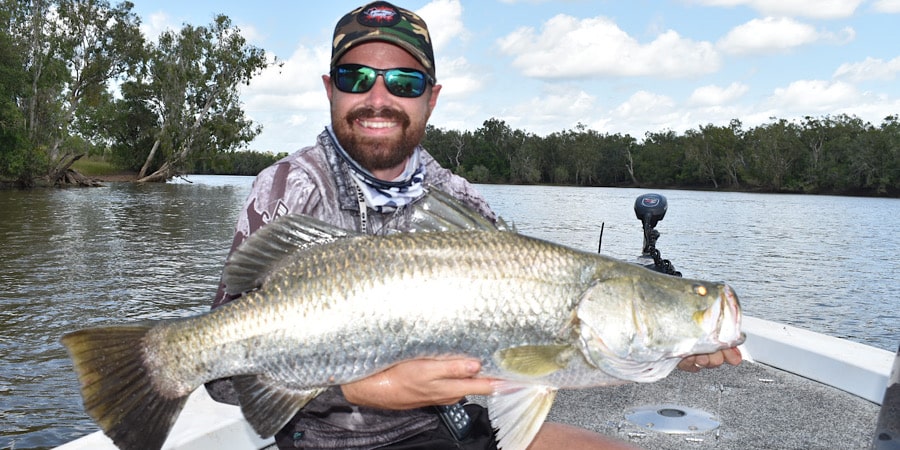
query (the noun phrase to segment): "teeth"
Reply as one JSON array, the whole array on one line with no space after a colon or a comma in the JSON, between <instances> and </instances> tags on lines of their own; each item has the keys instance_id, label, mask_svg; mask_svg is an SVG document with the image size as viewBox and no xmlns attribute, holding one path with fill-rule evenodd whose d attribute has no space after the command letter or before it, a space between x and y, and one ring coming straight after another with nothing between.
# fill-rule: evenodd
<instances>
[{"instance_id":1,"label":"teeth","mask_svg":"<svg viewBox=\"0 0 900 450\"><path fill-rule=\"evenodd\" d=\"M370 128L390 128L396 126L396 122L390 122L376 121L372 122L368 121L360 121L360 123L363 127Z\"/></svg>"}]
</instances>

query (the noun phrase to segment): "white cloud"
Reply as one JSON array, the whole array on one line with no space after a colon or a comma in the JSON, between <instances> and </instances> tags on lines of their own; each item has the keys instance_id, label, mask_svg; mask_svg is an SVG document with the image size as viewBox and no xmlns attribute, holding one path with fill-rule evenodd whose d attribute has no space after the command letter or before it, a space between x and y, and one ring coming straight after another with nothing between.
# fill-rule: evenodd
<instances>
[{"instance_id":1,"label":"white cloud","mask_svg":"<svg viewBox=\"0 0 900 450\"><path fill-rule=\"evenodd\" d=\"M788 18L767 17L762 19L755 19L734 28L716 44L726 53L741 55L750 54L762 54L776 52L781 52L820 41L843 43L852 40L855 36L854 29L846 28L839 33L820 32L810 25Z\"/></svg>"},{"instance_id":2,"label":"white cloud","mask_svg":"<svg viewBox=\"0 0 900 450\"><path fill-rule=\"evenodd\" d=\"M432 40L432 44L436 59L436 71L438 82L444 86L441 94L441 98L464 96L481 88L482 83L470 75L473 73L465 57L450 57L446 56L459 45L460 41L468 40L470 33L465 27L462 18L463 8L459 0L435 0L416 11L427 23Z\"/></svg>"},{"instance_id":3,"label":"white cloud","mask_svg":"<svg viewBox=\"0 0 900 450\"><path fill-rule=\"evenodd\" d=\"M834 78L843 79L853 82L876 80L890 81L895 79L900 70L900 56L888 61L876 58L867 57L863 62L841 64L833 75Z\"/></svg>"},{"instance_id":4,"label":"white cloud","mask_svg":"<svg viewBox=\"0 0 900 450\"><path fill-rule=\"evenodd\" d=\"M514 106L509 112L509 121L514 128L520 128L541 135L557 132L571 126L589 116L596 111L595 98L591 95L572 86L562 85L546 86L544 93L540 96Z\"/></svg>"},{"instance_id":5,"label":"white cloud","mask_svg":"<svg viewBox=\"0 0 900 450\"><path fill-rule=\"evenodd\" d=\"M259 75L253 78L247 92L250 96L269 94L284 98L301 93L315 91L324 95L324 89L320 76L328 72L330 60L330 47L323 45L316 48L298 46L289 58L281 61L282 65L270 67Z\"/></svg>"},{"instance_id":6,"label":"white cloud","mask_svg":"<svg viewBox=\"0 0 900 450\"><path fill-rule=\"evenodd\" d=\"M900 0L876 0L873 5L873 9L879 12L884 13L900 13Z\"/></svg>"},{"instance_id":7,"label":"white cloud","mask_svg":"<svg viewBox=\"0 0 900 450\"><path fill-rule=\"evenodd\" d=\"M431 36L433 49L436 55L440 55L442 50L449 44L460 39L466 39L468 36L468 32L465 28L462 19L463 8L459 0L435 0L416 11L428 25L429 32Z\"/></svg>"},{"instance_id":8,"label":"white cloud","mask_svg":"<svg viewBox=\"0 0 900 450\"><path fill-rule=\"evenodd\" d=\"M746 6L758 11L764 15L770 16L805 17L819 19L838 19L852 16L863 0L693 0L693 3L709 6L720 6L725 7ZM898 0L881 0L885 2L895 2Z\"/></svg>"},{"instance_id":9,"label":"white cloud","mask_svg":"<svg viewBox=\"0 0 900 450\"><path fill-rule=\"evenodd\" d=\"M799 80L791 83L785 88L777 88L768 101L779 109L786 111L799 111L807 114L820 113L833 113L839 107L859 104L862 95L854 86L848 83L839 81L832 82L821 80Z\"/></svg>"},{"instance_id":10,"label":"white cloud","mask_svg":"<svg viewBox=\"0 0 900 450\"><path fill-rule=\"evenodd\" d=\"M255 122L265 124L264 132L265 140L258 139L251 147L258 150L285 151L289 152L310 144L329 116L329 107L321 76L328 71L331 47L326 44L313 48L298 46L290 57L282 61L284 65L270 67L252 79L249 86L241 86L241 97L248 117Z\"/></svg>"},{"instance_id":11,"label":"white cloud","mask_svg":"<svg viewBox=\"0 0 900 450\"><path fill-rule=\"evenodd\" d=\"M450 98L456 99L469 97L470 95L483 89L486 81L484 78L476 75L484 72L475 69L466 58L460 57L458 58L440 60L438 76L438 83L442 85L442 89L440 95L439 100Z\"/></svg>"},{"instance_id":12,"label":"white cloud","mask_svg":"<svg viewBox=\"0 0 900 450\"><path fill-rule=\"evenodd\" d=\"M157 42L160 35L167 30L175 30L176 28L167 14L162 12L150 14L149 19L142 21L140 28L146 39L152 42Z\"/></svg>"},{"instance_id":13,"label":"white cloud","mask_svg":"<svg viewBox=\"0 0 900 450\"><path fill-rule=\"evenodd\" d=\"M678 77L709 73L718 70L721 64L720 57L709 42L697 42L683 37L674 31L666 31L647 44L641 44L622 30L612 20L602 17L579 19L561 13L545 22L539 34L531 27L522 27L497 41L502 52L513 57L513 65L528 76L538 78L568 78L614 76L651 76Z\"/></svg>"},{"instance_id":14,"label":"white cloud","mask_svg":"<svg viewBox=\"0 0 900 450\"><path fill-rule=\"evenodd\" d=\"M749 91L749 86L735 82L724 88L716 85L710 85L697 88L691 95L688 102L690 105L703 106L712 106L725 105L735 101Z\"/></svg>"},{"instance_id":15,"label":"white cloud","mask_svg":"<svg viewBox=\"0 0 900 450\"><path fill-rule=\"evenodd\" d=\"M616 107L612 112L615 117L628 119L630 118L660 116L672 111L676 105L673 99L670 97L641 90L637 92L624 102Z\"/></svg>"},{"instance_id":16,"label":"white cloud","mask_svg":"<svg viewBox=\"0 0 900 450\"><path fill-rule=\"evenodd\" d=\"M703 121L693 110L684 108L668 96L641 90L635 93L625 101L609 112L608 117L594 121L591 125L604 132L629 134L639 140L643 139L646 133L653 133L671 130L680 133L687 129L694 128Z\"/></svg>"}]
</instances>

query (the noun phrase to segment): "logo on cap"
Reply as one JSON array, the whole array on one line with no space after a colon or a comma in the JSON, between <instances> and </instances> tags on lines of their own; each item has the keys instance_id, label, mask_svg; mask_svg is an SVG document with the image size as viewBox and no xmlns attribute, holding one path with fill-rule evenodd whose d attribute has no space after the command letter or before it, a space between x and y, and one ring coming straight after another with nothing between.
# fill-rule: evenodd
<instances>
[{"instance_id":1,"label":"logo on cap","mask_svg":"<svg viewBox=\"0 0 900 450\"><path fill-rule=\"evenodd\" d=\"M379 2L360 12L357 18L359 23L365 26L374 27L389 27L394 25L401 20L401 16L397 10L391 5L385 2Z\"/></svg>"}]
</instances>

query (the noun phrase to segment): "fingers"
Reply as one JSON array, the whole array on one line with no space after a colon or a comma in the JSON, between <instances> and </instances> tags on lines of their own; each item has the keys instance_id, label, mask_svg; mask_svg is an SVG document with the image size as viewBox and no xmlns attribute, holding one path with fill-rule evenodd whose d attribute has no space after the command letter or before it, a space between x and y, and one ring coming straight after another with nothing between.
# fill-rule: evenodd
<instances>
[{"instance_id":1,"label":"fingers","mask_svg":"<svg viewBox=\"0 0 900 450\"><path fill-rule=\"evenodd\" d=\"M480 361L471 359L450 359L448 360L415 360L404 363L401 369L415 371L415 374L409 373L397 374L411 380L418 378L422 386L427 386L430 396L437 402L432 404L454 404L466 395L490 395L493 391L491 379L477 377L481 369Z\"/></svg>"},{"instance_id":2,"label":"fingers","mask_svg":"<svg viewBox=\"0 0 900 450\"><path fill-rule=\"evenodd\" d=\"M690 356L681 360L677 365L678 369L688 372L693 372L691 373L699 372L703 367L697 361L697 356Z\"/></svg>"},{"instance_id":3,"label":"fingers","mask_svg":"<svg viewBox=\"0 0 900 450\"><path fill-rule=\"evenodd\" d=\"M740 351L737 347L723 350L724 357L726 362L733 366L739 365L742 361L742 355Z\"/></svg>"},{"instance_id":4,"label":"fingers","mask_svg":"<svg viewBox=\"0 0 900 450\"><path fill-rule=\"evenodd\" d=\"M708 354L694 355L687 357L680 361L677 367L682 370L689 372L698 372L704 368L713 368L718 367L727 362L729 365L736 365L740 364L742 360L742 356L739 349L735 348L731 348Z\"/></svg>"},{"instance_id":5,"label":"fingers","mask_svg":"<svg viewBox=\"0 0 900 450\"><path fill-rule=\"evenodd\" d=\"M470 378L476 376L481 368L480 361L473 359L436 359L434 360L428 359L426 360L419 360L419 368L425 370L430 370L434 372L435 378L456 379Z\"/></svg>"},{"instance_id":6,"label":"fingers","mask_svg":"<svg viewBox=\"0 0 900 450\"><path fill-rule=\"evenodd\" d=\"M361 380L343 385L342 390L348 401L354 404L385 409L408 409L425 406L456 403L466 395L488 395L493 392L491 379L476 377L481 369L480 361L469 359L419 359L400 363L384 371Z\"/></svg>"}]
</instances>

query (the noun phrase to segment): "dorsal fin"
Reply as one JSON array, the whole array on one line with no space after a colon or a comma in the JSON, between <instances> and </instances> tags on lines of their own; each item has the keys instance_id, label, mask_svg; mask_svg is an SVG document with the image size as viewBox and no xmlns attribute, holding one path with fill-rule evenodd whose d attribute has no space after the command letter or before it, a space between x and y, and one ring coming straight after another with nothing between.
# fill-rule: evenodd
<instances>
[{"instance_id":1,"label":"dorsal fin","mask_svg":"<svg viewBox=\"0 0 900 450\"><path fill-rule=\"evenodd\" d=\"M495 231L508 231L512 229L501 219L494 223L483 216L478 212L456 199L446 192L432 188L422 197L410 205L409 220L410 224L409 231L419 232L424 231L468 231L472 230Z\"/></svg>"},{"instance_id":2,"label":"dorsal fin","mask_svg":"<svg viewBox=\"0 0 900 450\"><path fill-rule=\"evenodd\" d=\"M232 254L226 263L222 281L228 294L239 294L260 288L269 273L281 266L286 257L302 249L315 245L332 242L336 240L360 235L360 233L339 228L314 218L298 214L290 214L275 219L255 232L239 247ZM392 220L409 219L400 229L412 232L485 230L490 231L507 231L512 230L501 219L495 224L476 211L441 190L431 188L424 196L407 207L411 210L387 220L386 228L390 229Z\"/></svg>"},{"instance_id":3,"label":"dorsal fin","mask_svg":"<svg viewBox=\"0 0 900 450\"><path fill-rule=\"evenodd\" d=\"M312 246L332 242L339 239L360 235L355 232L339 228L308 216L297 214L292 214L277 218L249 236L231 255L226 262L222 281L227 294L239 294L259 288L269 273L281 266L285 258L299 250Z\"/></svg>"}]
</instances>

